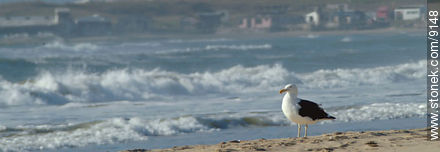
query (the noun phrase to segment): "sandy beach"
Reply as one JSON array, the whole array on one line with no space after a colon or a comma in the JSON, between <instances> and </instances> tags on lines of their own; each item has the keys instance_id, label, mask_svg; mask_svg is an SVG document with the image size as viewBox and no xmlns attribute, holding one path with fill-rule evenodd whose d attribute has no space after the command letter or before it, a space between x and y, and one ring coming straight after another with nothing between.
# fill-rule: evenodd
<instances>
[{"instance_id":1,"label":"sandy beach","mask_svg":"<svg viewBox=\"0 0 440 152\"><path fill-rule=\"evenodd\" d=\"M296 138L268 139L263 139L244 141L235 140L222 142L214 145L199 145L179 146L167 149L155 149L151 150L139 149L127 150L122 152L141 152L145 151L160 152L169 152L173 151L186 152L236 152L243 151L247 152L260 151L283 152L319 151L325 152L334 151L348 152L365 151L385 151L408 152L412 152L416 151L421 152L432 152L440 150L440 143L436 142L427 141L426 134L426 129L410 129L408 130L390 130L382 131L348 132L337 132L329 134L324 134L319 136L315 136Z\"/></svg>"}]
</instances>

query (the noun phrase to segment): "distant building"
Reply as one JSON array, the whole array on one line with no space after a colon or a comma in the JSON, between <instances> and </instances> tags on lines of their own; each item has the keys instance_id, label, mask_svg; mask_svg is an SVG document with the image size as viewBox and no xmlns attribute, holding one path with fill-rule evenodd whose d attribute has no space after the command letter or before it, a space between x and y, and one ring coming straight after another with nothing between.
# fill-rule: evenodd
<instances>
[{"instance_id":1,"label":"distant building","mask_svg":"<svg viewBox=\"0 0 440 152\"><path fill-rule=\"evenodd\" d=\"M0 17L0 27L10 27L29 26L33 26L37 25L44 26L54 25L55 24L54 19L53 17L45 16L2 16L4 17Z\"/></svg>"},{"instance_id":2,"label":"distant building","mask_svg":"<svg viewBox=\"0 0 440 152\"><path fill-rule=\"evenodd\" d=\"M244 29L267 29L271 28L272 24L272 18L270 17L250 17L248 18L243 18L241 24L240 23L239 28Z\"/></svg>"},{"instance_id":3,"label":"distant building","mask_svg":"<svg viewBox=\"0 0 440 152\"><path fill-rule=\"evenodd\" d=\"M371 12L368 14L362 11L358 11L349 9L348 4L330 4L325 7L315 7L313 11L308 13L304 15L304 20L306 24L303 27L303 29L310 30L333 30L338 29L342 30L355 29L362 29L371 28L373 21L375 17L375 12Z\"/></svg>"},{"instance_id":4,"label":"distant building","mask_svg":"<svg viewBox=\"0 0 440 152\"><path fill-rule=\"evenodd\" d=\"M289 6L285 5L270 5L266 6L262 6L258 7L258 14L267 15L283 15L287 13L289 8Z\"/></svg>"},{"instance_id":5,"label":"distant building","mask_svg":"<svg viewBox=\"0 0 440 152\"><path fill-rule=\"evenodd\" d=\"M113 30L114 31L120 33L130 33L141 32L145 32L149 31L153 20L149 17L145 16L140 15L142 16L126 16L119 18L118 19L116 24L112 26Z\"/></svg>"},{"instance_id":6,"label":"distant building","mask_svg":"<svg viewBox=\"0 0 440 152\"><path fill-rule=\"evenodd\" d=\"M303 15L289 15L285 14L287 15L275 15L271 16L272 26L271 24L270 30L274 32L279 31L284 31L303 30L305 20Z\"/></svg>"},{"instance_id":7,"label":"distant building","mask_svg":"<svg viewBox=\"0 0 440 152\"><path fill-rule=\"evenodd\" d=\"M4 17L0 17L0 35L15 34L19 33L36 34L40 32L54 32L56 28L56 23L53 16L52 17L48 16L2 16Z\"/></svg>"},{"instance_id":8,"label":"distant building","mask_svg":"<svg viewBox=\"0 0 440 152\"><path fill-rule=\"evenodd\" d=\"M314 26L318 26L320 23L320 15L318 11L315 11L311 12L305 15L305 22L310 25Z\"/></svg>"},{"instance_id":9,"label":"distant building","mask_svg":"<svg viewBox=\"0 0 440 152\"><path fill-rule=\"evenodd\" d=\"M377 12L371 11L367 11L369 12L365 12L365 14L369 20L369 22L376 21L377 19Z\"/></svg>"},{"instance_id":10,"label":"distant building","mask_svg":"<svg viewBox=\"0 0 440 152\"><path fill-rule=\"evenodd\" d=\"M112 25L110 20L97 14L94 15L80 18L75 21L76 25L76 30L75 34L83 36L105 35L107 35L111 34L111 30Z\"/></svg>"},{"instance_id":11,"label":"distant building","mask_svg":"<svg viewBox=\"0 0 440 152\"><path fill-rule=\"evenodd\" d=\"M47 33L51 33L59 35L64 36L71 34L75 26L73 19L70 14L70 10L66 8L56 8L54 12L54 16L4 16L0 17L0 35L17 34L22 33L30 34Z\"/></svg>"},{"instance_id":12,"label":"distant building","mask_svg":"<svg viewBox=\"0 0 440 152\"><path fill-rule=\"evenodd\" d=\"M69 9L65 8L56 8L54 16L18 16L12 17L8 16L4 17L0 17L0 34L16 34L20 33L33 34L44 32L52 33L61 36L79 36L98 35L102 35L109 34L111 30L111 22L107 19L98 15L89 16L80 18L75 21L71 14Z\"/></svg>"},{"instance_id":13,"label":"distant building","mask_svg":"<svg viewBox=\"0 0 440 152\"><path fill-rule=\"evenodd\" d=\"M341 12L334 13L332 17L334 22L337 24L339 29L361 29L366 27L368 19L367 16L364 12L360 11L345 11Z\"/></svg>"},{"instance_id":14,"label":"distant building","mask_svg":"<svg viewBox=\"0 0 440 152\"><path fill-rule=\"evenodd\" d=\"M57 25L55 31L53 32L59 34L57 35L66 36L70 36L70 34L74 31L76 24L75 26L74 18L71 16L70 9L66 8L56 8L55 11L54 23Z\"/></svg>"},{"instance_id":15,"label":"distant building","mask_svg":"<svg viewBox=\"0 0 440 152\"><path fill-rule=\"evenodd\" d=\"M400 7L395 9L394 12L395 20L405 20L403 21L414 20L421 19L422 17L421 7L413 6L403 6L405 7Z\"/></svg>"},{"instance_id":16,"label":"distant building","mask_svg":"<svg viewBox=\"0 0 440 152\"><path fill-rule=\"evenodd\" d=\"M349 9L349 5L345 3L341 3L343 4L328 4L326 5L326 9L330 11L336 11L341 12L350 11Z\"/></svg>"},{"instance_id":17,"label":"distant building","mask_svg":"<svg viewBox=\"0 0 440 152\"><path fill-rule=\"evenodd\" d=\"M69 9L67 8L56 8L54 11L54 16L0 16L0 35L19 34L27 34L50 33L56 35L65 37L76 36L97 36L113 34L114 32L118 34L140 32L144 32L148 31L151 19L145 16L130 16L118 19L117 24L112 24L111 20L103 16L97 14L90 16L81 17L76 19L73 18Z\"/></svg>"},{"instance_id":18,"label":"distant building","mask_svg":"<svg viewBox=\"0 0 440 152\"><path fill-rule=\"evenodd\" d=\"M228 14L223 11L219 11L215 12L199 13L198 12L197 17L198 21L196 25L197 28L200 32L205 33L215 33L217 29L225 19L224 19L226 15Z\"/></svg>"},{"instance_id":19,"label":"distant building","mask_svg":"<svg viewBox=\"0 0 440 152\"><path fill-rule=\"evenodd\" d=\"M180 21L180 27L182 31L186 32L190 32L196 30L196 25L198 24L198 20L194 17L183 17Z\"/></svg>"},{"instance_id":20,"label":"distant building","mask_svg":"<svg viewBox=\"0 0 440 152\"><path fill-rule=\"evenodd\" d=\"M71 16L70 9L66 8L56 8L55 11L55 15L54 20L55 24L73 24L73 17Z\"/></svg>"},{"instance_id":21,"label":"distant building","mask_svg":"<svg viewBox=\"0 0 440 152\"><path fill-rule=\"evenodd\" d=\"M385 22L389 21L390 17L390 9L386 6L382 6L378 8L376 12L376 15L374 19L379 22Z\"/></svg>"}]
</instances>

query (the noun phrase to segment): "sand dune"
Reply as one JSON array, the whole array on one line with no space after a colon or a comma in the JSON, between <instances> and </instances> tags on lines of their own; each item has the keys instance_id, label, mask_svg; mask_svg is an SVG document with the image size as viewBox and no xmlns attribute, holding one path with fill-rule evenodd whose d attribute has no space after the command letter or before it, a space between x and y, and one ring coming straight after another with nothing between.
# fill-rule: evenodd
<instances>
[{"instance_id":1,"label":"sand dune","mask_svg":"<svg viewBox=\"0 0 440 152\"><path fill-rule=\"evenodd\" d=\"M427 129L410 129L408 130L398 130L376 131L354 132L339 132L317 136L294 138L272 139L262 139L246 141L240 141L236 140L223 142L213 145L198 145L180 146L167 149L157 149L149 150L141 149L127 150L122 152L142 152L146 151L159 152L172 152L176 151L181 152L249 152L260 151L283 152L321 151L326 152L330 151L353 152L376 151L380 152L385 151L408 152L432 152L440 150L440 142L427 140Z\"/></svg>"}]
</instances>

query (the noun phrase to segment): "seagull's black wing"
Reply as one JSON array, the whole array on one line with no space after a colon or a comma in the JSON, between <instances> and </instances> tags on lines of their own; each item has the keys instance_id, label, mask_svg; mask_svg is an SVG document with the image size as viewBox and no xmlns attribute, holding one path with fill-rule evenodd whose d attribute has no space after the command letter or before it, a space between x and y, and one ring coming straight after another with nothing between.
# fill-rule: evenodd
<instances>
[{"instance_id":1,"label":"seagull's black wing","mask_svg":"<svg viewBox=\"0 0 440 152\"><path fill-rule=\"evenodd\" d=\"M300 102L298 103L300 106L299 111L299 115L301 115L303 117L309 117L313 120L324 119L335 119L335 117L329 115L317 104L311 101L300 99Z\"/></svg>"}]
</instances>

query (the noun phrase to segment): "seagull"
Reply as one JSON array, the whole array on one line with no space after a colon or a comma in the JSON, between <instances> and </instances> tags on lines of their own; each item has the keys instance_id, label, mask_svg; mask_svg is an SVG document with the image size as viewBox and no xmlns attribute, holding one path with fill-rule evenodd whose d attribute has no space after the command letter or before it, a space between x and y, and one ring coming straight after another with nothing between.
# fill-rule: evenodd
<instances>
[{"instance_id":1,"label":"seagull","mask_svg":"<svg viewBox=\"0 0 440 152\"><path fill-rule=\"evenodd\" d=\"M301 99L297 97L298 93L298 90L295 84L289 84L279 91L280 95L284 92L286 92L283 98L282 105L282 110L285 116L290 120L298 125L298 132L297 137L300 137L301 125L305 125L305 133L304 137L308 136L307 135L308 124L313 124L321 120L331 120L336 118L327 114L319 105L311 101Z\"/></svg>"}]
</instances>

